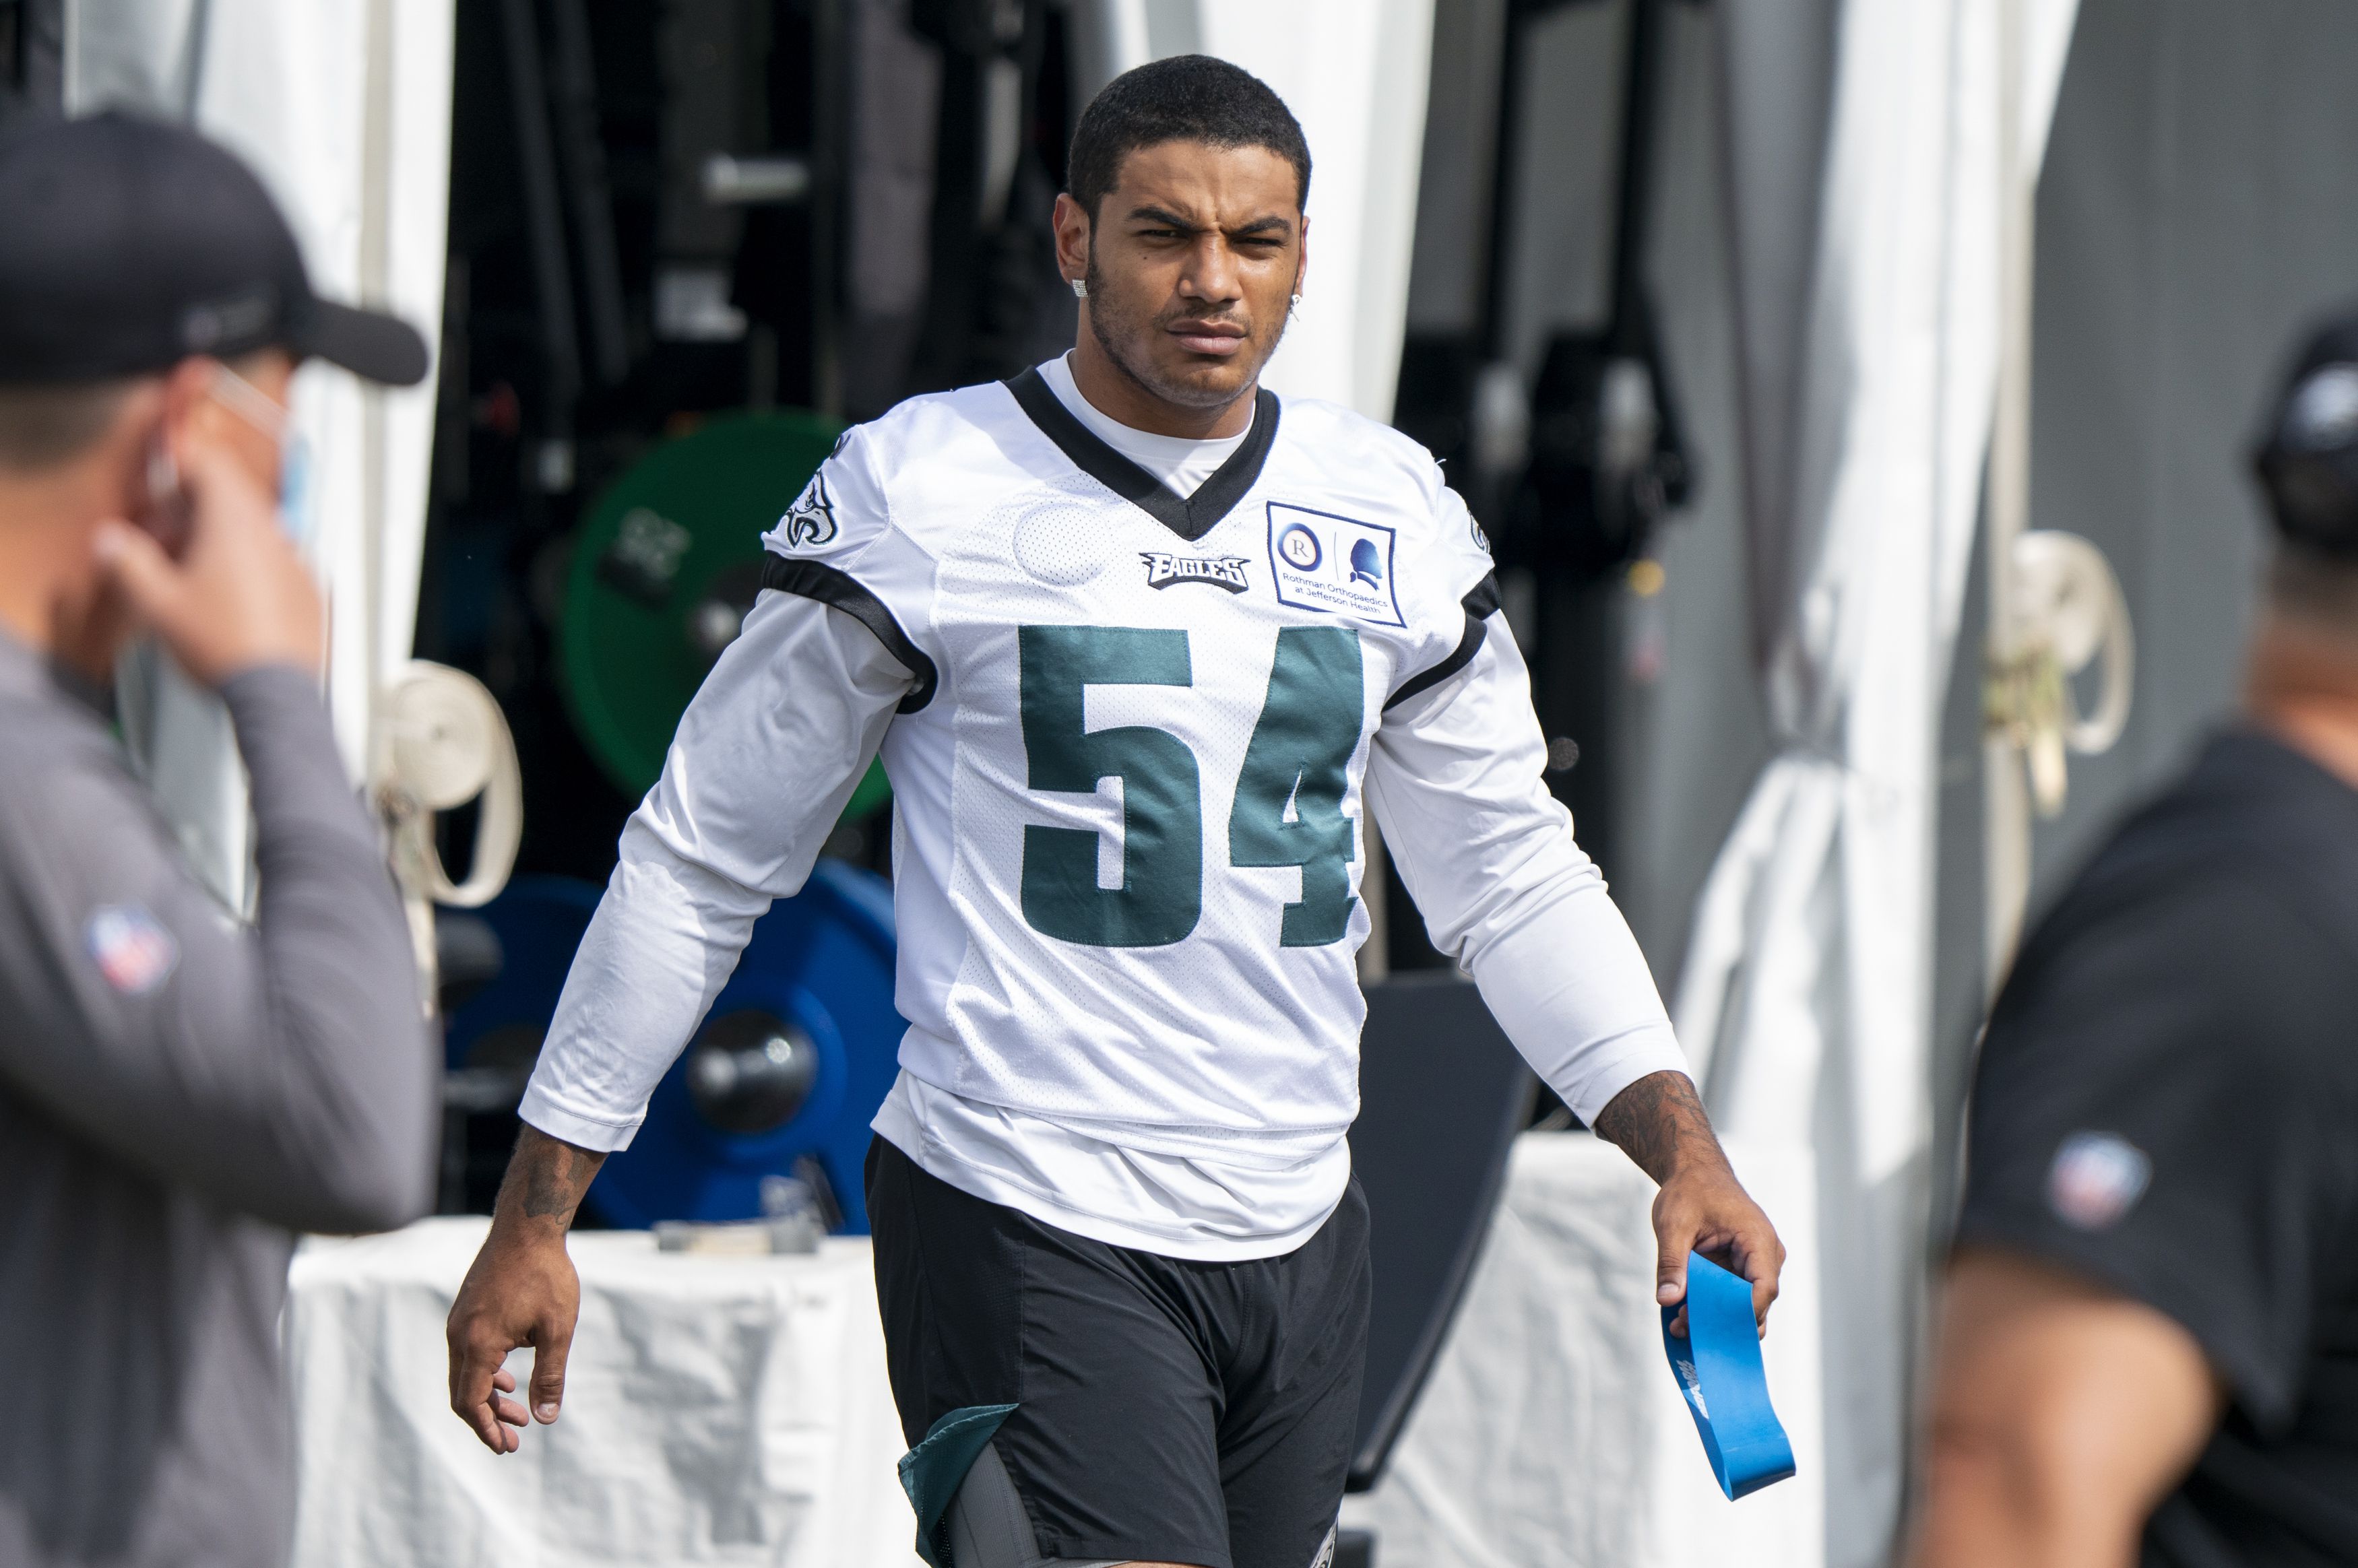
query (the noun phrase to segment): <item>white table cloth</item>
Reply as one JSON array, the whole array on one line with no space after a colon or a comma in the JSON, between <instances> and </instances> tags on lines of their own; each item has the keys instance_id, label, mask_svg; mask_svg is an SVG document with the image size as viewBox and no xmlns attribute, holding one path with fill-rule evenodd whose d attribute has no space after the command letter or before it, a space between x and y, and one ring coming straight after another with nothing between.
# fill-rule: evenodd
<instances>
[{"instance_id":1,"label":"white table cloth","mask_svg":"<svg viewBox=\"0 0 2358 1568\"><path fill-rule=\"evenodd\" d=\"M487 1227L482 1217L450 1217L370 1239L308 1241L295 1260L284 1326L300 1460L296 1562L299 1568L534 1568L545 1564L764 1563L798 1568L914 1568L913 1518L893 1468L903 1445L890 1396L867 1242L830 1239L816 1256L730 1258L658 1253L646 1232L579 1232L571 1240L583 1293L563 1413L556 1426L529 1428L519 1454L494 1457L448 1409L444 1317ZM529 1374L529 1351L509 1362L521 1381Z\"/></svg>"}]
</instances>

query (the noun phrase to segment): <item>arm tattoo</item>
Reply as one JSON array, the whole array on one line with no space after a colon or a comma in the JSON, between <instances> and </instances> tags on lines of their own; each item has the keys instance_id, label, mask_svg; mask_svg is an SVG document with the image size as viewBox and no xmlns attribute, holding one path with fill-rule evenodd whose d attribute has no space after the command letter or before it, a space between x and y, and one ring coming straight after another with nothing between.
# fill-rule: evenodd
<instances>
[{"instance_id":1,"label":"arm tattoo","mask_svg":"<svg viewBox=\"0 0 2358 1568\"><path fill-rule=\"evenodd\" d=\"M1622 1148L1635 1162L1658 1182L1664 1182L1683 1159L1706 1154L1723 1162L1725 1159L1691 1082L1682 1072L1661 1071L1645 1076L1618 1093L1597 1117L1593 1129L1600 1136Z\"/></svg>"},{"instance_id":2,"label":"arm tattoo","mask_svg":"<svg viewBox=\"0 0 2358 1568\"><path fill-rule=\"evenodd\" d=\"M503 1197L513 1189L525 1217L555 1219L560 1227L568 1225L590 1184L603 1162L603 1153L583 1150L527 1128L518 1142L503 1191Z\"/></svg>"}]
</instances>

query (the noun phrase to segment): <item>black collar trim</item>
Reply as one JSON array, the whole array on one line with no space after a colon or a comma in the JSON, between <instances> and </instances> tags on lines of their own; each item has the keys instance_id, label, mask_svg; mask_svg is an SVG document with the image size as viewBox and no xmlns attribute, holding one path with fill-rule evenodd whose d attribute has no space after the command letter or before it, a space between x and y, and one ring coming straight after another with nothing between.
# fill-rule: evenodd
<instances>
[{"instance_id":1,"label":"black collar trim","mask_svg":"<svg viewBox=\"0 0 2358 1568\"><path fill-rule=\"evenodd\" d=\"M1280 416L1279 399L1266 388L1257 390L1252 430L1223 464L1185 500L1101 439L1073 416L1033 367L1003 383L1026 415L1073 463L1184 540L1197 541L1234 508L1258 480L1271 449Z\"/></svg>"}]
</instances>

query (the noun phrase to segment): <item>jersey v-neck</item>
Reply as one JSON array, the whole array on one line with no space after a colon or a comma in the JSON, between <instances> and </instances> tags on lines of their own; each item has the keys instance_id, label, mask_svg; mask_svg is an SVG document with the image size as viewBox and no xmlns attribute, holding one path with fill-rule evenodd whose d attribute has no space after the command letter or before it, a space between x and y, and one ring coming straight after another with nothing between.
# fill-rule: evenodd
<instances>
[{"instance_id":1,"label":"jersey v-neck","mask_svg":"<svg viewBox=\"0 0 2358 1568\"><path fill-rule=\"evenodd\" d=\"M1141 509L1180 537L1191 542L1201 538L1238 503L1259 477L1273 439L1280 414L1277 397L1264 387L1257 390L1252 425L1226 461L1188 497L1181 497L1161 480L1106 441L1067 407L1037 368L1029 369L1004 384L1027 416L1074 464Z\"/></svg>"},{"instance_id":2,"label":"jersey v-neck","mask_svg":"<svg viewBox=\"0 0 2358 1568\"><path fill-rule=\"evenodd\" d=\"M1040 362L1038 373L1059 400L1090 432L1159 480L1183 499L1192 494L1250 438L1251 419L1234 435L1199 439L1163 435L1130 427L1096 407L1079 390L1071 367L1072 352Z\"/></svg>"}]
</instances>

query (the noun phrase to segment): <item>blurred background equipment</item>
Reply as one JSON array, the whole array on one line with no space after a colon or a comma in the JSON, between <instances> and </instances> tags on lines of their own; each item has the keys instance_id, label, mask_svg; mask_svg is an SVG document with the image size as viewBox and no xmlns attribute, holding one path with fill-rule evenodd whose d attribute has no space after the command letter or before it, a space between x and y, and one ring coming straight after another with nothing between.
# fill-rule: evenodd
<instances>
[{"instance_id":1,"label":"blurred background equipment","mask_svg":"<svg viewBox=\"0 0 2358 1568\"><path fill-rule=\"evenodd\" d=\"M515 1111L537 1056L576 950L594 912L601 887L576 879L535 875L514 878L501 896L475 914L444 911L438 916L438 948L442 957L438 1001L445 1019L445 1125L438 1208L443 1212L489 1212L516 1136Z\"/></svg>"},{"instance_id":2,"label":"blurred background equipment","mask_svg":"<svg viewBox=\"0 0 2358 1568\"><path fill-rule=\"evenodd\" d=\"M867 1232L861 1173L871 1119L892 1081L903 1025L892 1007L893 946L889 885L871 871L823 860L800 894L776 903L756 924L740 963L688 1047L660 1086L630 1148L611 1155L592 1185L585 1210L593 1223L641 1228L667 1220L738 1221L764 1216L763 1180L782 1176L804 1181L829 1230ZM452 1119L444 1167L445 1210L488 1211L514 1140L514 1116L600 888L566 877L526 877L484 908L473 946L494 953L495 968L448 1000L447 1056Z\"/></svg>"},{"instance_id":3,"label":"blurred background equipment","mask_svg":"<svg viewBox=\"0 0 2358 1568\"><path fill-rule=\"evenodd\" d=\"M0 128L20 113L57 113L63 102L63 72L65 48L65 0L7 0L0 5Z\"/></svg>"},{"instance_id":4,"label":"blurred background equipment","mask_svg":"<svg viewBox=\"0 0 2358 1568\"><path fill-rule=\"evenodd\" d=\"M1649 264L1660 200L1668 37L1677 13L1693 6L1666 0L1444 0L1435 15L1434 109L1424 133L1425 168L1396 422L1434 451L1493 543L1508 616L1532 667L1534 700L1552 746L1548 784L1574 812L1584 847L1608 867L1614 862L1622 806L1609 773L1577 767L1582 744L1627 721L1623 650L1633 601L1650 599L1661 581L1656 528L1689 502L1697 475L1659 328ZM1395 922L1391 961L1408 968L1433 961L1415 921Z\"/></svg>"},{"instance_id":5,"label":"blurred background equipment","mask_svg":"<svg viewBox=\"0 0 2358 1568\"><path fill-rule=\"evenodd\" d=\"M615 787L626 796L640 796L655 783L678 719L721 651L733 642L760 589L761 530L784 514L833 447L839 428L806 413L773 411L720 416L654 448L606 488L571 542L557 640L564 696L579 732ZM852 814L864 815L882 798L874 789L852 802Z\"/></svg>"},{"instance_id":6,"label":"blurred background equipment","mask_svg":"<svg viewBox=\"0 0 2358 1568\"><path fill-rule=\"evenodd\" d=\"M418 648L483 677L514 723L527 795L524 871L602 879L622 819L656 774L673 724L753 593L760 535L785 510L847 418L871 417L911 393L1006 375L1069 344L1075 317L1045 245L1079 84L1074 41L1086 33L1101 69L1095 8L1029 0L673 0L633 7L566 0L503 0L461 11L455 30L449 311ZM875 870L883 864L881 773L858 795L835 851Z\"/></svg>"},{"instance_id":7,"label":"blurred background equipment","mask_svg":"<svg viewBox=\"0 0 2358 1568\"><path fill-rule=\"evenodd\" d=\"M372 771L375 803L389 830L391 863L405 899L418 958L421 998L432 999L439 983L434 909L474 909L492 900L506 883L522 833L522 790L515 748L497 703L478 680L461 672L417 659L390 684L381 709ZM453 882L444 865L436 830L438 816L478 800L468 872L463 881Z\"/></svg>"},{"instance_id":8,"label":"blurred background equipment","mask_svg":"<svg viewBox=\"0 0 2358 1568\"><path fill-rule=\"evenodd\" d=\"M897 1049L904 1025L892 1009L894 942L889 886L870 871L823 860L799 895L776 903L758 923L732 979L722 988L699 1032L660 1085L632 1147L611 1157L591 1188L590 1200L609 1223L637 1227L662 1219L730 1220L761 1217L763 1177L792 1174L810 1184L833 1228L863 1235L867 1230L862 1170L872 1118L897 1073Z\"/></svg>"},{"instance_id":9,"label":"blurred background equipment","mask_svg":"<svg viewBox=\"0 0 2358 1568\"><path fill-rule=\"evenodd\" d=\"M2031 811L2043 820L2060 816L2067 801L2067 750L2093 757L2112 748L2127 723L2135 648L2126 605L2103 552L2084 538L2055 529L2029 532L2033 287L2039 173L2077 5L2039 0L2004 0L1998 8L1997 280L1996 369L1983 532L1986 600L1984 795L1984 980L1993 999L2014 956L2028 903L2032 864ZM2095 718L2081 720L2071 680L2103 649L2104 691Z\"/></svg>"}]
</instances>

